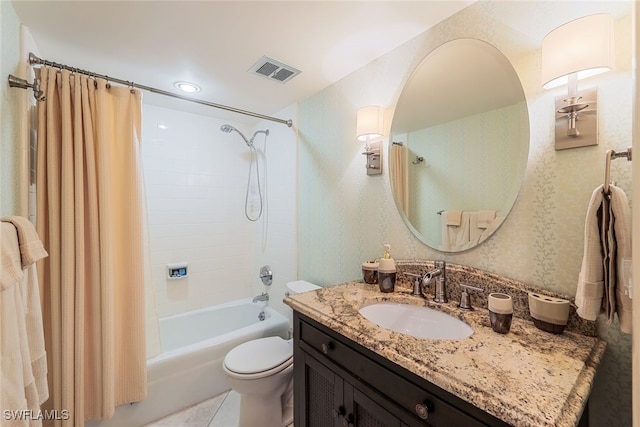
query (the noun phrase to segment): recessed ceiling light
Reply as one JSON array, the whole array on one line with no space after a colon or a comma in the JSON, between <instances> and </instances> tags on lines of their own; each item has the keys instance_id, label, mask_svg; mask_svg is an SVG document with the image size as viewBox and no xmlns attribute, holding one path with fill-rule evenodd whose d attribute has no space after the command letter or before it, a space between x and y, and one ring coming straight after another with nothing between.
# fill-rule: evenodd
<instances>
[{"instance_id":1,"label":"recessed ceiling light","mask_svg":"<svg viewBox=\"0 0 640 427\"><path fill-rule=\"evenodd\" d=\"M184 92L191 93L195 93L201 91L200 87L192 83L181 81L174 83L174 86Z\"/></svg>"}]
</instances>

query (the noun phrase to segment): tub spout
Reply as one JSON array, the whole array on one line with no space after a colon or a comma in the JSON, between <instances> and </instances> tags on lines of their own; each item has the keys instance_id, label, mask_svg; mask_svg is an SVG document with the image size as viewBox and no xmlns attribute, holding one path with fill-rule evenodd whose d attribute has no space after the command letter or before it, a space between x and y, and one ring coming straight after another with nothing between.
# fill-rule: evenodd
<instances>
[{"instance_id":1,"label":"tub spout","mask_svg":"<svg viewBox=\"0 0 640 427\"><path fill-rule=\"evenodd\" d=\"M254 297L252 301L255 303L261 301L269 301L269 297L268 293L261 293L261 294L255 297Z\"/></svg>"}]
</instances>

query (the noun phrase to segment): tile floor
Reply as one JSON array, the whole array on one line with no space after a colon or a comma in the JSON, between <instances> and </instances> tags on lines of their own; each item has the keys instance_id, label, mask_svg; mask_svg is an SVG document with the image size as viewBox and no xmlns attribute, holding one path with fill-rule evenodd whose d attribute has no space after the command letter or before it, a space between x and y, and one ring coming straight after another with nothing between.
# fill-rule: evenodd
<instances>
[{"instance_id":1,"label":"tile floor","mask_svg":"<svg viewBox=\"0 0 640 427\"><path fill-rule=\"evenodd\" d=\"M146 425L145 427L237 427L239 418L240 398L239 394L234 391L228 391L210 399L175 413ZM292 424L287 427L294 427Z\"/></svg>"},{"instance_id":2,"label":"tile floor","mask_svg":"<svg viewBox=\"0 0 640 427\"><path fill-rule=\"evenodd\" d=\"M221 394L210 399L146 425L145 427L228 427L234 427L238 425L240 400L237 392L229 391Z\"/></svg>"}]
</instances>

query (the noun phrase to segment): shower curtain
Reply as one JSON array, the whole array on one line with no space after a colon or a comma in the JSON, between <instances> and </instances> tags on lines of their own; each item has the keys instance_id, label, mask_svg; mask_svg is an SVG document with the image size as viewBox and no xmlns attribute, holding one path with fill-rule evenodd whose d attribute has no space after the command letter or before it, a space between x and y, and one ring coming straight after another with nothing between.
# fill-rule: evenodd
<instances>
[{"instance_id":1,"label":"shower curtain","mask_svg":"<svg viewBox=\"0 0 640 427\"><path fill-rule=\"evenodd\" d=\"M391 179L394 196L397 206L402 209L406 217L409 217L408 177L407 164L407 149L404 145L392 144L390 153Z\"/></svg>"},{"instance_id":2,"label":"shower curtain","mask_svg":"<svg viewBox=\"0 0 640 427\"><path fill-rule=\"evenodd\" d=\"M70 420L56 420L54 425L83 426L86 419L109 418L118 404L142 400L146 395L146 367L144 321L144 275L142 198L140 172L141 97L139 91L124 87L111 86L104 80L43 67L39 70L41 83L47 99L38 106L37 188L37 230L51 256L39 266L45 326L45 343L49 364L50 400L43 406L61 413L66 410Z\"/></svg>"}]
</instances>

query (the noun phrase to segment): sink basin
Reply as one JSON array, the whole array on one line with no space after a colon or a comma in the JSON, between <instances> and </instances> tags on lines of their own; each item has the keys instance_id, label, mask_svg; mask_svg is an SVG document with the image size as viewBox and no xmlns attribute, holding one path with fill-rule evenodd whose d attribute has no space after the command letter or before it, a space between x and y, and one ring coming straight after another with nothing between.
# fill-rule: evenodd
<instances>
[{"instance_id":1,"label":"sink basin","mask_svg":"<svg viewBox=\"0 0 640 427\"><path fill-rule=\"evenodd\" d=\"M407 304L385 302L370 305L360 308L359 313L370 321L382 327L419 338L438 339L462 339L473 335L473 329L461 320L439 311L426 307Z\"/></svg>"}]
</instances>

